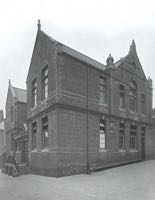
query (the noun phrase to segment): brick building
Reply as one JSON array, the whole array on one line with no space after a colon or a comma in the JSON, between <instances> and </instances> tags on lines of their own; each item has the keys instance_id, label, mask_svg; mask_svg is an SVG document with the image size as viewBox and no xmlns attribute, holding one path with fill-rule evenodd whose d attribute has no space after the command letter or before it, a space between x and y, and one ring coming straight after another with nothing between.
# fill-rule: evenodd
<instances>
[{"instance_id":1,"label":"brick building","mask_svg":"<svg viewBox=\"0 0 155 200\"><path fill-rule=\"evenodd\" d=\"M3 110L0 110L0 169L2 167L5 154L5 139L4 124L4 119Z\"/></svg>"},{"instance_id":2,"label":"brick building","mask_svg":"<svg viewBox=\"0 0 155 200\"><path fill-rule=\"evenodd\" d=\"M100 63L78 52L55 40L42 31L38 22L38 30L35 43L27 79L27 109L29 141L29 160L31 169L36 173L44 175L59 177L60 176L89 172L90 169L103 168L107 166L131 162L141 160L145 158L149 151L150 138L148 138L151 123L152 101L152 82L150 78L147 80L137 55L135 42L133 40L128 54L116 62L110 54L105 65Z\"/></svg>"},{"instance_id":3,"label":"brick building","mask_svg":"<svg viewBox=\"0 0 155 200\"><path fill-rule=\"evenodd\" d=\"M149 151L151 152L148 152L148 156L147 157L151 159L153 159L151 158L155 159L155 108L153 108L152 111L152 124L150 133L150 137L151 141L149 143L150 147Z\"/></svg>"},{"instance_id":4,"label":"brick building","mask_svg":"<svg viewBox=\"0 0 155 200\"><path fill-rule=\"evenodd\" d=\"M6 140L6 152L7 158L10 154L16 156L17 160L19 163L23 163L27 162L28 156L28 150L27 143L28 136L27 138L26 123L26 90L21 89L13 87L11 83L9 81L8 94L7 92L6 108L5 106L6 112L5 128Z\"/></svg>"}]
</instances>

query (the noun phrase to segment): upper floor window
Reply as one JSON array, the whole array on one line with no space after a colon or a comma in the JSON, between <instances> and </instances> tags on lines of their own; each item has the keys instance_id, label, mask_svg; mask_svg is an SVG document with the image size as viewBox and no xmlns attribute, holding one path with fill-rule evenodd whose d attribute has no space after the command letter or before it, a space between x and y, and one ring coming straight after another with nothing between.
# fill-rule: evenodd
<instances>
[{"instance_id":1,"label":"upper floor window","mask_svg":"<svg viewBox=\"0 0 155 200\"><path fill-rule=\"evenodd\" d=\"M37 124L38 123L34 122L32 124L32 150L35 149L36 149L36 143L37 129Z\"/></svg>"},{"instance_id":2,"label":"upper floor window","mask_svg":"<svg viewBox=\"0 0 155 200\"><path fill-rule=\"evenodd\" d=\"M144 127L142 127L141 130L141 136L144 137L145 137L146 128Z\"/></svg>"},{"instance_id":3,"label":"upper floor window","mask_svg":"<svg viewBox=\"0 0 155 200\"><path fill-rule=\"evenodd\" d=\"M119 137L119 149L121 150L125 149L125 123L123 122L120 123Z\"/></svg>"},{"instance_id":4,"label":"upper floor window","mask_svg":"<svg viewBox=\"0 0 155 200\"><path fill-rule=\"evenodd\" d=\"M46 99L48 96L48 65L46 65L44 69L42 71L42 100Z\"/></svg>"},{"instance_id":5,"label":"upper floor window","mask_svg":"<svg viewBox=\"0 0 155 200\"><path fill-rule=\"evenodd\" d=\"M129 107L130 105L130 110L134 112L138 111L137 110L137 86L135 82L133 81L131 81L130 84L130 92L129 93L130 97L128 98L130 98L129 102L130 100L130 104Z\"/></svg>"},{"instance_id":6,"label":"upper floor window","mask_svg":"<svg viewBox=\"0 0 155 200\"><path fill-rule=\"evenodd\" d=\"M106 79L104 77L100 77L99 91L99 100L100 102L105 104L106 102Z\"/></svg>"},{"instance_id":7,"label":"upper floor window","mask_svg":"<svg viewBox=\"0 0 155 200\"><path fill-rule=\"evenodd\" d=\"M100 119L100 136L99 141L100 139L100 143L99 146L100 144L100 149L105 149L106 147L106 121L104 119Z\"/></svg>"},{"instance_id":8,"label":"upper floor window","mask_svg":"<svg viewBox=\"0 0 155 200\"><path fill-rule=\"evenodd\" d=\"M125 109L125 89L124 85L120 85L120 107L121 109Z\"/></svg>"},{"instance_id":9,"label":"upper floor window","mask_svg":"<svg viewBox=\"0 0 155 200\"><path fill-rule=\"evenodd\" d=\"M13 122L13 105L11 108L11 122Z\"/></svg>"},{"instance_id":10,"label":"upper floor window","mask_svg":"<svg viewBox=\"0 0 155 200\"><path fill-rule=\"evenodd\" d=\"M32 107L35 107L37 104L37 81L35 78L32 82Z\"/></svg>"},{"instance_id":11,"label":"upper floor window","mask_svg":"<svg viewBox=\"0 0 155 200\"><path fill-rule=\"evenodd\" d=\"M142 114L145 114L146 112L146 97L143 93L141 96L141 106Z\"/></svg>"},{"instance_id":12,"label":"upper floor window","mask_svg":"<svg viewBox=\"0 0 155 200\"><path fill-rule=\"evenodd\" d=\"M137 126L133 125L131 125L130 128L130 149L135 150L137 149Z\"/></svg>"},{"instance_id":13,"label":"upper floor window","mask_svg":"<svg viewBox=\"0 0 155 200\"><path fill-rule=\"evenodd\" d=\"M14 148L14 136L12 131L11 136L11 149L13 152Z\"/></svg>"},{"instance_id":14,"label":"upper floor window","mask_svg":"<svg viewBox=\"0 0 155 200\"><path fill-rule=\"evenodd\" d=\"M48 148L48 117L47 116L43 118L42 119L42 148Z\"/></svg>"}]
</instances>

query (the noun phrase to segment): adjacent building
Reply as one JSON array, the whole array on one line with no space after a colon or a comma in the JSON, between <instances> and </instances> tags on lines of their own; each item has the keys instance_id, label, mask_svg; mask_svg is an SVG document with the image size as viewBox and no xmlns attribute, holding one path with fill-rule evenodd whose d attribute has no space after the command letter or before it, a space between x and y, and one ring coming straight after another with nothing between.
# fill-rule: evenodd
<instances>
[{"instance_id":1,"label":"adjacent building","mask_svg":"<svg viewBox=\"0 0 155 200\"><path fill-rule=\"evenodd\" d=\"M4 123L4 119L3 110L0 110L0 168L3 166L5 157L5 145L6 147L5 142L5 138Z\"/></svg>"},{"instance_id":2,"label":"adjacent building","mask_svg":"<svg viewBox=\"0 0 155 200\"><path fill-rule=\"evenodd\" d=\"M150 138L151 140L149 144L150 144L150 152L149 152L147 157L151 159L153 159L151 158L155 159L155 108L153 108L152 113L152 124L150 134Z\"/></svg>"},{"instance_id":3,"label":"adjacent building","mask_svg":"<svg viewBox=\"0 0 155 200\"><path fill-rule=\"evenodd\" d=\"M126 56L115 62L111 55L108 56L106 65L100 63L82 54L55 40L42 31L40 23L38 23L38 30L35 43L30 66L27 78L27 114L29 150L29 162L31 169L34 173L56 177L80 173L89 173L90 170L107 167L113 165L127 163L142 160L149 154L150 142L149 134L150 132L152 112L152 83L151 78L147 79L137 55L135 42L133 41ZM11 135L12 133L9 128L7 135ZM7 113L11 110L11 105Z\"/></svg>"},{"instance_id":4,"label":"adjacent building","mask_svg":"<svg viewBox=\"0 0 155 200\"><path fill-rule=\"evenodd\" d=\"M26 90L14 87L12 85L9 80L8 94L7 92L6 108L5 106L6 112L5 128L6 142L6 153L7 157L12 155L16 157L19 164L20 163L26 163L28 160L28 141L26 121L26 94Z\"/></svg>"}]
</instances>

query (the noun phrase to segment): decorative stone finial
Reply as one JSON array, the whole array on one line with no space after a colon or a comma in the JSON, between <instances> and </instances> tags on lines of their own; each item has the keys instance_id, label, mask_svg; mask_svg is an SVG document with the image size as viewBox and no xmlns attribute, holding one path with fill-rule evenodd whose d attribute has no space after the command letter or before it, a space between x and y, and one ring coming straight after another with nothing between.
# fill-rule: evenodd
<instances>
[{"instance_id":1,"label":"decorative stone finial","mask_svg":"<svg viewBox=\"0 0 155 200\"><path fill-rule=\"evenodd\" d=\"M9 85L11 85L11 79L9 79Z\"/></svg>"},{"instance_id":2,"label":"decorative stone finial","mask_svg":"<svg viewBox=\"0 0 155 200\"><path fill-rule=\"evenodd\" d=\"M107 65L113 64L114 60L114 59L111 55L110 53L106 61L107 63Z\"/></svg>"},{"instance_id":3,"label":"decorative stone finial","mask_svg":"<svg viewBox=\"0 0 155 200\"><path fill-rule=\"evenodd\" d=\"M40 19L38 19L38 25L37 23L38 29L39 30L41 30L41 26Z\"/></svg>"},{"instance_id":4,"label":"decorative stone finial","mask_svg":"<svg viewBox=\"0 0 155 200\"><path fill-rule=\"evenodd\" d=\"M148 78L149 85L152 89L152 78L151 80L150 75Z\"/></svg>"},{"instance_id":5,"label":"decorative stone finial","mask_svg":"<svg viewBox=\"0 0 155 200\"><path fill-rule=\"evenodd\" d=\"M130 46L129 54L134 53L136 53L136 45L134 40L132 40L132 44Z\"/></svg>"},{"instance_id":6,"label":"decorative stone finial","mask_svg":"<svg viewBox=\"0 0 155 200\"><path fill-rule=\"evenodd\" d=\"M111 55L110 53L106 61L107 65L107 69L114 69L114 59Z\"/></svg>"}]
</instances>

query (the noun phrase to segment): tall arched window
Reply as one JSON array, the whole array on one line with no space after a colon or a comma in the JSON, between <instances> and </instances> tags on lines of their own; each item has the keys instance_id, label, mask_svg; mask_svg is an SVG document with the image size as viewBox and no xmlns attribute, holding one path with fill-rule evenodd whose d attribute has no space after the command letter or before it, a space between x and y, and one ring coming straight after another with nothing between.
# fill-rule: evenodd
<instances>
[{"instance_id":1,"label":"tall arched window","mask_svg":"<svg viewBox=\"0 0 155 200\"><path fill-rule=\"evenodd\" d=\"M106 79L104 77L100 77L100 81L99 85L100 83L99 88L99 102L105 104L106 102Z\"/></svg>"},{"instance_id":2,"label":"tall arched window","mask_svg":"<svg viewBox=\"0 0 155 200\"><path fill-rule=\"evenodd\" d=\"M131 81L130 84L130 94L129 92L130 98L130 110L134 112L138 111L137 110L137 86L135 82L136 81Z\"/></svg>"}]
</instances>

